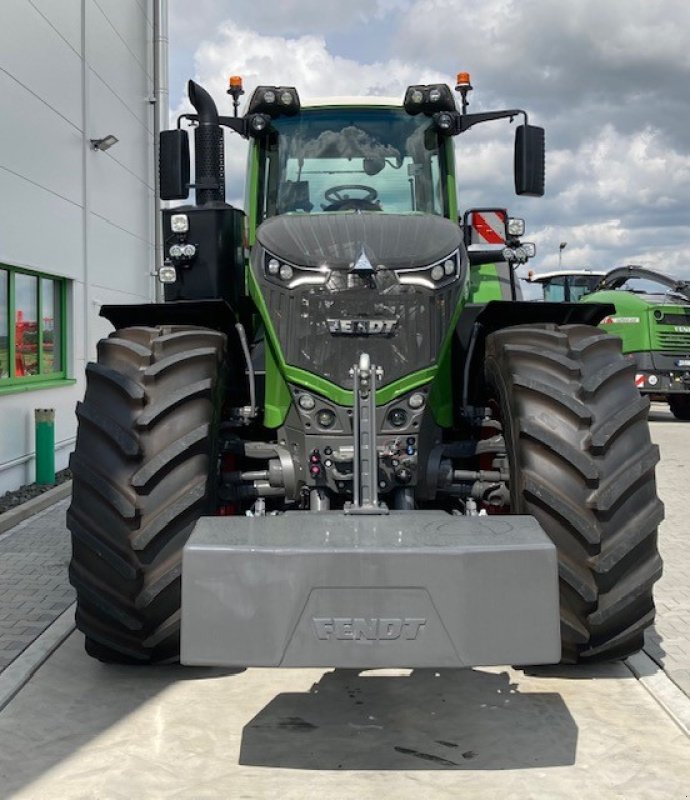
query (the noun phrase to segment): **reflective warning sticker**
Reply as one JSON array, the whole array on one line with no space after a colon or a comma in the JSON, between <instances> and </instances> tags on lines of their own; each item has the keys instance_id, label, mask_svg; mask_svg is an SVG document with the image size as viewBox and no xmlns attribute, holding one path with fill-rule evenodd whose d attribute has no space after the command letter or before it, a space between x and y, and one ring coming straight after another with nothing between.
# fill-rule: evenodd
<instances>
[{"instance_id":1,"label":"reflective warning sticker","mask_svg":"<svg viewBox=\"0 0 690 800\"><path fill-rule=\"evenodd\" d=\"M505 216L500 212L474 212L472 216L473 243L501 244L505 244Z\"/></svg>"}]
</instances>

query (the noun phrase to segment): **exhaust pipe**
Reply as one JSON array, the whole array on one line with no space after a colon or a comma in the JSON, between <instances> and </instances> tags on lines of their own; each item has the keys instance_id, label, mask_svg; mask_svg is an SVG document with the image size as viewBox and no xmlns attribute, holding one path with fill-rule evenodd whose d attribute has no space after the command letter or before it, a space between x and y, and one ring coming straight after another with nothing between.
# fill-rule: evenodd
<instances>
[{"instance_id":1,"label":"exhaust pipe","mask_svg":"<svg viewBox=\"0 0 690 800\"><path fill-rule=\"evenodd\" d=\"M188 83L188 92L189 98L199 117L199 123L194 133L195 149L195 177L196 205L201 206L215 202L224 203L225 199L223 132L219 124L217 107L210 94L191 79Z\"/></svg>"}]
</instances>

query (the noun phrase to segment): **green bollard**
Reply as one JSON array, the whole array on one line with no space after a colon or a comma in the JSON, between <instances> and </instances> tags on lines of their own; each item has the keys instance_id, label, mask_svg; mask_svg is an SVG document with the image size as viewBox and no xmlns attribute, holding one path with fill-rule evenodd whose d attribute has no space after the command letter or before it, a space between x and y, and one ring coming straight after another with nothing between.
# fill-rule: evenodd
<instances>
[{"instance_id":1,"label":"green bollard","mask_svg":"<svg viewBox=\"0 0 690 800\"><path fill-rule=\"evenodd\" d=\"M55 413L54 409L35 409L35 425L36 483L40 485L55 485L55 432L54 427Z\"/></svg>"}]
</instances>

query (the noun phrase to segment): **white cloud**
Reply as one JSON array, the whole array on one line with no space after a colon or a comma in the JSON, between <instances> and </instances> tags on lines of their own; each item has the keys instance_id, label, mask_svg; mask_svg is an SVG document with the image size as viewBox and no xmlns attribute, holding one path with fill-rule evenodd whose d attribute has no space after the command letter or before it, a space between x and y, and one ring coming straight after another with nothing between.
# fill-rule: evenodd
<instances>
[{"instance_id":1,"label":"white cloud","mask_svg":"<svg viewBox=\"0 0 690 800\"><path fill-rule=\"evenodd\" d=\"M398 13L410 5L411 0L348 0L346 11L341 0L284 0L271 4L248 0L236 0L231 4L221 0L195 0L193 5L176 0L170 4L170 28L173 35L188 38L212 37L220 24L230 19L240 27L253 29L263 34L280 34L288 36L347 30L394 11Z\"/></svg>"}]
</instances>

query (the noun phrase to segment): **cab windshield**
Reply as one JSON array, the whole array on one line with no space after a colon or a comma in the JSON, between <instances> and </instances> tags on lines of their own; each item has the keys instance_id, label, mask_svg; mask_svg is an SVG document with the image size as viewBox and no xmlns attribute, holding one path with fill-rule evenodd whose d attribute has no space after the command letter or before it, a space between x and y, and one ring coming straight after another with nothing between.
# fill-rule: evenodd
<instances>
[{"instance_id":1,"label":"cab windshield","mask_svg":"<svg viewBox=\"0 0 690 800\"><path fill-rule=\"evenodd\" d=\"M576 276L572 275L570 276L560 276L552 278L543 284L544 300L554 302L577 302L584 296L593 292L598 284L601 280L601 276L591 275L584 275Z\"/></svg>"},{"instance_id":2,"label":"cab windshield","mask_svg":"<svg viewBox=\"0 0 690 800\"><path fill-rule=\"evenodd\" d=\"M409 116L403 109L345 108L303 110L294 117L282 117L273 121L271 134L261 143L260 172L260 209L263 218L289 213L310 214L340 211L372 211L397 214L415 212L445 215L445 177L440 154L441 143L427 116Z\"/></svg>"}]
</instances>

